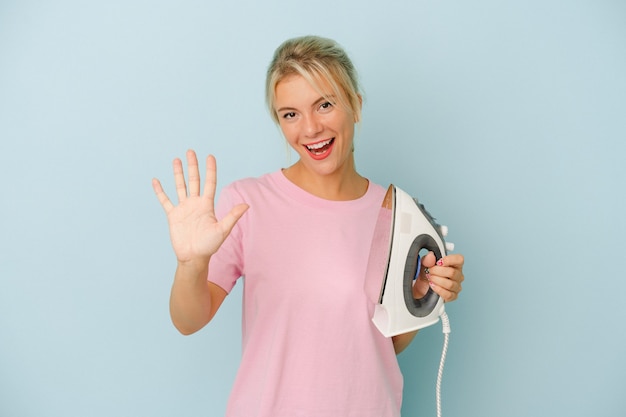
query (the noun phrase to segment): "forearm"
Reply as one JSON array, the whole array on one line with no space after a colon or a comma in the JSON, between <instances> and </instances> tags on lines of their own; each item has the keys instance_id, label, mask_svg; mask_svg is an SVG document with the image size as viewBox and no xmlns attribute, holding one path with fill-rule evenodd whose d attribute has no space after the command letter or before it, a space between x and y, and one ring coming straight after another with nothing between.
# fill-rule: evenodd
<instances>
[{"instance_id":1,"label":"forearm","mask_svg":"<svg viewBox=\"0 0 626 417\"><path fill-rule=\"evenodd\" d=\"M175 275L174 282L172 286L170 300L170 316L175 327L183 334L191 334L199 330L209 322L213 314L213 305L209 285L207 281L208 269L208 262L200 262L195 264L191 263L179 263Z\"/></svg>"},{"instance_id":2,"label":"forearm","mask_svg":"<svg viewBox=\"0 0 626 417\"><path fill-rule=\"evenodd\" d=\"M392 337L395 353L397 354L401 353L405 349L406 349L415 337L418 331L415 331L397 335ZM412 290L414 299L418 299L424 296L428 290L428 281L421 277L415 281Z\"/></svg>"},{"instance_id":3,"label":"forearm","mask_svg":"<svg viewBox=\"0 0 626 417\"><path fill-rule=\"evenodd\" d=\"M414 331L408 333L400 334L392 337L395 353L398 354L402 352L412 341L418 332L419 331Z\"/></svg>"}]
</instances>

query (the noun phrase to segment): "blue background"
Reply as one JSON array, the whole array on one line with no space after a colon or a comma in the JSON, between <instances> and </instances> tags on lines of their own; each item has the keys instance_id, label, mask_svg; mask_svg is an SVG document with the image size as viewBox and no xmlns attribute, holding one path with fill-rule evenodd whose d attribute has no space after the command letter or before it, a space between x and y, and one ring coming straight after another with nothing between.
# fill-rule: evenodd
<instances>
[{"instance_id":1,"label":"blue background","mask_svg":"<svg viewBox=\"0 0 626 417\"><path fill-rule=\"evenodd\" d=\"M365 92L363 119L356 145L358 169L381 185L393 182L419 198L450 230L449 238L466 257L466 281L461 298L447 307L453 330L443 382L443 410L445 416L626 416L626 359L624 245L626 201L626 2L605 0L445 1L336 2L231 1L1 1L0 9L0 416L222 416L240 356L240 284L228 299L213 323L194 336L182 337L169 322L168 299L175 264L164 215L151 189L151 177L160 177L172 194L171 160L189 148L217 155L221 186L240 177L261 175L295 161L264 108L264 72L274 50L287 37L313 33L337 39L358 66ZM442 340L439 325L424 330L399 358L406 378L403 416L435 415L434 387Z\"/></svg>"}]
</instances>

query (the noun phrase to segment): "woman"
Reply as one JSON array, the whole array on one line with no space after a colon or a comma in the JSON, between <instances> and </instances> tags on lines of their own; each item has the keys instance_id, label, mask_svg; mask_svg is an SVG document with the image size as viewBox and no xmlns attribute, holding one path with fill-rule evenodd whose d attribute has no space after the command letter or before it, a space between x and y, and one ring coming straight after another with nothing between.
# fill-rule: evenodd
<instances>
[{"instance_id":1,"label":"woman","mask_svg":"<svg viewBox=\"0 0 626 417\"><path fill-rule=\"evenodd\" d=\"M356 73L346 53L332 40L312 36L290 39L278 48L268 70L266 88L269 110L291 147L299 154L299 160L290 167L260 177L240 180L223 189L215 212L213 207L216 169L214 157L207 157L206 180L202 194L197 158L193 151L187 152L188 180L186 184L180 159L174 160L174 174L179 203L176 207L168 198L156 178L152 185L168 217L172 243L178 262L169 307L174 325L184 334L196 332L211 320L237 279L244 276L242 361L228 405L227 416L318 416L399 416L401 404L402 378L395 355L409 344L416 332L387 339L372 324L373 303L364 292L365 271L376 218L386 190L358 174L353 155L354 124L360 119L361 102ZM461 288L463 256L449 255L436 264L434 254L426 255L414 292L419 295L430 285L446 302L456 299Z\"/></svg>"}]
</instances>

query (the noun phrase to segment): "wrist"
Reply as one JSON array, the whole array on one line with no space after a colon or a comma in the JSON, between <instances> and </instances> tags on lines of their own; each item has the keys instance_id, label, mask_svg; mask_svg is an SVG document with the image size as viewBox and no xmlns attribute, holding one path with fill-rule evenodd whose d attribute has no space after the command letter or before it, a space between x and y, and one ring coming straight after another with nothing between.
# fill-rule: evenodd
<instances>
[{"instance_id":1,"label":"wrist","mask_svg":"<svg viewBox=\"0 0 626 417\"><path fill-rule=\"evenodd\" d=\"M177 260L177 270L184 273L186 275L194 275L203 274L206 276L207 271L210 258L197 258L186 260Z\"/></svg>"}]
</instances>

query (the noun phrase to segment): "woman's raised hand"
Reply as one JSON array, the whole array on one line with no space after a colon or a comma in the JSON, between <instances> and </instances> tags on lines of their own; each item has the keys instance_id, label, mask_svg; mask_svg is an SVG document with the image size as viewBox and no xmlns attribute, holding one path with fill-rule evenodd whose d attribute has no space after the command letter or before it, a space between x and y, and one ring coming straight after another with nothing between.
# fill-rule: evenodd
<instances>
[{"instance_id":1,"label":"woman's raised hand","mask_svg":"<svg viewBox=\"0 0 626 417\"><path fill-rule=\"evenodd\" d=\"M240 204L232 208L230 212L221 221L216 218L214 210L214 202L216 186L216 162L214 157L209 155L206 160L206 178L203 193L200 193L201 183L197 158L194 150L189 150L186 155L188 168L188 184L186 184L181 160L176 158L173 163L175 185L178 198L178 205L174 205L165 193L159 180L155 178L152 182L153 188L160 203L165 211L168 220L171 240L174 251L179 263L197 262L207 264L210 258L220 247L236 223L248 208L247 204Z\"/></svg>"}]
</instances>

